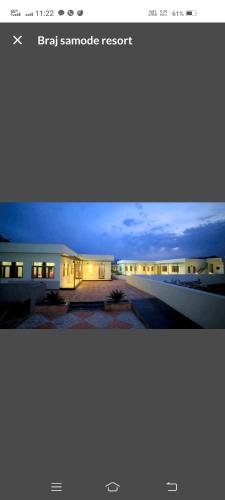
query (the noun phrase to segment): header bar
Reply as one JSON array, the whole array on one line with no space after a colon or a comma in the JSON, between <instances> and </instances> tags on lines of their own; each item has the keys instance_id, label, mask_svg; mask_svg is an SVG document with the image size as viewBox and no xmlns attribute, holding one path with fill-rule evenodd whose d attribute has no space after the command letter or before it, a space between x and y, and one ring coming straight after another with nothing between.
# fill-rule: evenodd
<instances>
[{"instance_id":1,"label":"header bar","mask_svg":"<svg viewBox=\"0 0 225 500\"><path fill-rule=\"evenodd\" d=\"M122 22L177 23L187 23L191 22L210 23L214 23L225 22L225 0L214 0L212 3L207 0L135 0L44 0L11 0L8 2L1 2L0 9L0 22L26 23L35 22L51 22L55 23L64 22L72 23L93 22L112 22L118 23Z\"/></svg>"}]
</instances>

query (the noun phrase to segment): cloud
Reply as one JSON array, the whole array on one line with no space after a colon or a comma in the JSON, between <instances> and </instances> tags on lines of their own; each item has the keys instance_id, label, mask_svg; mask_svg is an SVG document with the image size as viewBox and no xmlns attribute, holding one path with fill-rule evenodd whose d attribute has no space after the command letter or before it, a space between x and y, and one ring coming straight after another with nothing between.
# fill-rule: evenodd
<instances>
[{"instance_id":1,"label":"cloud","mask_svg":"<svg viewBox=\"0 0 225 500\"><path fill-rule=\"evenodd\" d=\"M225 256L225 221L220 221L215 223L209 223L196 227L185 230L183 234L179 235L170 232L164 233L156 233L149 231L144 234L132 235L123 235L116 244L119 248L119 253L124 259L137 258L135 259L153 260L174 258L174 254L178 257L202 257L212 255ZM118 253L115 245L115 249L114 253Z\"/></svg>"},{"instance_id":2,"label":"cloud","mask_svg":"<svg viewBox=\"0 0 225 500\"><path fill-rule=\"evenodd\" d=\"M169 227L169 224L165 224L163 225L159 225L151 227L151 231L154 232L162 233L166 231L164 230ZM150 226L151 226L151 223L147 224Z\"/></svg>"},{"instance_id":3,"label":"cloud","mask_svg":"<svg viewBox=\"0 0 225 500\"><path fill-rule=\"evenodd\" d=\"M207 221L208 223L208 221L213 219L215 216L213 213L212 215L208 215L200 217L200 220L204 222Z\"/></svg>"},{"instance_id":4,"label":"cloud","mask_svg":"<svg viewBox=\"0 0 225 500\"><path fill-rule=\"evenodd\" d=\"M221 256L225 255L225 203L103 203L22 203L12 204L0 204L0 232L13 241L29 242L63 242L78 252L89 253L109 253L121 258L150 259L154 260L166 258L217 255Z\"/></svg>"},{"instance_id":5,"label":"cloud","mask_svg":"<svg viewBox=\"0 0 225 500\"><path fill-rule=\"evenodd\" d=\"M121 222L128 227L136 226L142 224L142 221L136 219L130 218L126 218L128 219L125 219Z\"/></svg>"}]
</instances>

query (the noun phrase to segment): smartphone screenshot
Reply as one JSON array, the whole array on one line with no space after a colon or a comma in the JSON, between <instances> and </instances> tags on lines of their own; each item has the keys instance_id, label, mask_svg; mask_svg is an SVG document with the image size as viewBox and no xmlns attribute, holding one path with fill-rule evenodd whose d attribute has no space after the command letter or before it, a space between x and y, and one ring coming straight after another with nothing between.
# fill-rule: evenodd
<instances>
[{"instance_id":1,"label":"smartphone screenshot","mask_svg":"<svg viewBox=\"0 0 225 500\"><path fill-rule=\"evenodd\" d=\"M221 500L224 495L225 405L224 400L225 360L225 228L224 149L225 74L224 65L225 9L223 1L175 0L78 0L11 0L0 5L1 94L0 255L0 369L1 391L0 427L1 500L201 500Z\"/></svg>"}]
</instances>

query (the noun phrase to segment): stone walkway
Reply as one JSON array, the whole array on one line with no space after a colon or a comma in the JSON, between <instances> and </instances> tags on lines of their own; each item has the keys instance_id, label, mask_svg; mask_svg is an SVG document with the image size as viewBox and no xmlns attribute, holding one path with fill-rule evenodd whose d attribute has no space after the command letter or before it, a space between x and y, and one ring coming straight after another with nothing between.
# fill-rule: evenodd
<instances>
[{"instance_id":1,"label":"stone walkway","mask_svg":"<svg viewBox=\"0 0 225 500\"><path fill-rule=\"evenodd\" d=\"M51 317L41 314L33 314L17 327L19 329L85 329L135 329L141 329L145 328L143 324L132 311L115 312L95 311L88 311L81 310L74 312L74 310L63 315Z\"/></svg>"},{"instance_id":2,"label":"stone walkway","mask_svg":"<svg viewBox=\"0 0 225 500\"><path fill-rule=\"evenodd\" d=\"M76 290L61 290L60 295L66 299L72 302L98 301L103 301L107 299L112 290L118 289L124 292L128 300L132 300L144 298L149 298L150 295L135 288L129 285L125 281L119 280L113 280L111 281L84 281L80 284Z\"/></svg>"}]
</instances>

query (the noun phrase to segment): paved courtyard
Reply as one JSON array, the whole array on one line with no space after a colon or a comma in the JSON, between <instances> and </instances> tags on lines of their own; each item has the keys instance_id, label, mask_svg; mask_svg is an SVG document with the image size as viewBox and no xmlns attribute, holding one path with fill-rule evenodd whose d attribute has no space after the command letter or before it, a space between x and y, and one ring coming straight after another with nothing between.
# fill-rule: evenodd
<instances>
[{"instance_id":1,"label":"paved courtyard","mask_svg":"<svg viewBox=\"0 0 225 500\"><path fill-rule=\"evenodd\" d=\"M141 329L146 328L155 329L159 328L168 329L190 329L199 327L177 311L158 299L129 285L125 281L119 280L113 280L108 282L90 281L82 282L76 290L61 290L60 295L71 302L87 302L78 306L71 304L71 310L65 314L52 316L44 314L32 314L16 328L23 329L96 329ZM102 301L106 300L110 293L114 289L122 290L125 294L125 298L132 302L133 306L133 310L117 312L109 312L102 309L98 309L92 304L88 302Z\"/></svg>"},{"instance_id":2,"label":"paved courtyard","mask_svg":"<svg viewBox=\"0 0 225 500\"><path fill-rule=\"evenodd\" d=\"M111 312L100 310L77 310L72 310L65 314L58 316L49 316L42 314L33 314L17 327L21 329L95 329L141 329L145 328L143 324L137 317L133 311ZM107 281L109 282L91 281L83 281L76 290L61 290L60 295L71 302L81 302L106 301L111 291L115 289L122 290L125 294L125 298L131 301L149 297L149 295L125 283L125 281L117 280Z\"/></svg>"},{"instance_id":3,"label":"paved courtyard","mask_svg":"<svg viewBox=\"0 0 225 500\"><path fill-rule=\"evenodd\" d=\"M20 329L91 329L97 328L98 329L143 329L144 327L142 323L132 311L114 312L107 312L100 310L91 311L81 310L72 311L62 315L52 317L42 314L33 314L17 327Z\"/></svg>"},{"instance_id":4,"label":"paved courtyard","mask_svg":"<svg viewBox=\"0 0 225 500\"><path fill-rule=\"evenodd\" d=\"M103 301L107 299L112 290L116 289L121 290L125 293L126 298L129 300L134 300L151 297L150 295L135 288L129 285L125 281L119 280L114 280L110 281L84 281L80 284L76 290L61 290L60 295L70 301L74 302L97 301Z\"/></svg>"}]
</instances>

